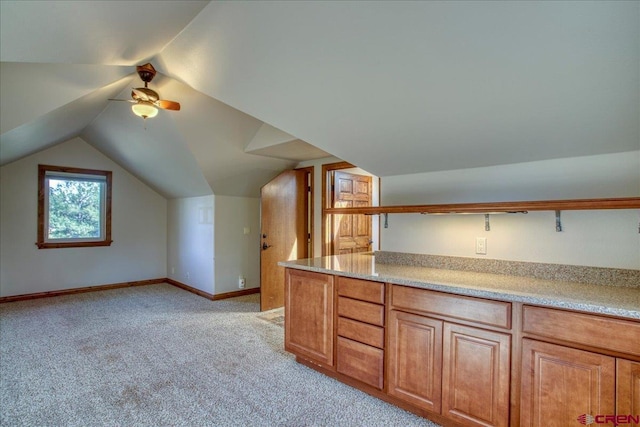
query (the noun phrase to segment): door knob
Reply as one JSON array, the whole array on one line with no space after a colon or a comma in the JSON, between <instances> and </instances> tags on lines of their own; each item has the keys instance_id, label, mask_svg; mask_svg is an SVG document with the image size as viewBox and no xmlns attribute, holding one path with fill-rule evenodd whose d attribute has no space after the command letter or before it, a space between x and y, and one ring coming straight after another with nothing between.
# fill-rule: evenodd
<instances>
[{"instance_id":1,"label":"door knob","mask_svg":"<svg viewBox=\"0 0 640 427\"><path fill-rule=\"evenodd\" d=\"M269 248L270 247L272 246L270 245L269 245L265 242L263 242L262 247L263 250L265 250Z\"/></svg>"}]
</instances>

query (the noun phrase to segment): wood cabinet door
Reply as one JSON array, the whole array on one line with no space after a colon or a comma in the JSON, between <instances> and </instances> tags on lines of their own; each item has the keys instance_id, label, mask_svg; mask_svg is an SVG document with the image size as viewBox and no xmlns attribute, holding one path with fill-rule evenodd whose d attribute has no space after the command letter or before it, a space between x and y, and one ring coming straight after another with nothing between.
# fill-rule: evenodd
<instances>
[{"instance_id":1,"label":"wood cabinet door","mask_svg":"<svg viewBox=\"0 0 640 427\"><path fill-rule=\"evenodd\" d=\"M304 358L330 367L334 366L333 350L334 326L334 277L330 275L297 270L287 269L285 277L285 349Z\"/></svg>"},{"instance_id":2,"label":"wood cabinet door","mask_svg":"<svg viewBox=\"0 0 640 427\"><path fill-rule=\"evenodd\" d=\"M528 339L524 339L522 350L521 417L521 427L563 427L581 424L576 420L581 416L594 416L600 414L613 414L615 409L614 405L615 395L615 358L585 351Z\"/></svg>"},{"instance_id":3,"label":"wood cabinet door","mask_svg":"<svg viewBox=\"0 0 640 427\"><path fill-rule=\"evenodd\" d=\"M443 341L443 391L442 414L462 425L469 426L508 426L509 420L510 351L510 335L455 324L445 323Z\"/></svg>"},{"instance_id":4,"label":"wood cabinet door","mask_svg":"<svg viewBox=\"0 0 640 427\"><path fill-rule=\"evenodd\" d=\"M441 405L442 332L443 321L392 310L388 320L388 366L387 370L388 390L389 394L419 407L440 414Z\"/></svg>"},{"instance_id":5,"label":"wood cabinet door","mask_svg":"<svg viewBox=\"0 0 640 427\"><path fill-rule=\"evenodd\" d=\"M616 380L616 414L621 415L627 415L640 416L640 363L622 359L617 359Z\"/></svg>"}]
</instances>

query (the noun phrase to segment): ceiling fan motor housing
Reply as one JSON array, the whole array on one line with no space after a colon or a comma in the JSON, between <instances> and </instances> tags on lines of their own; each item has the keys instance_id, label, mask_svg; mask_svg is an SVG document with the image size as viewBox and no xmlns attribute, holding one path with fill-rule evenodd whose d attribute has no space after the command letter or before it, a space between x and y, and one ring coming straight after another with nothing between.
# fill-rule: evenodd
<instances>
[{"instance_id":1,"label":"ceiling fan motor housing","mask_svg":"<svg viewBox=\"0 0 640 427\"><path fill-rule=\"evenodd\" d=\"M155 76L156 75L156 71L152 64L148 63L147 64L141 65L136 67L137 72L141 80L145 82L145 88L147 84L147 83L151 82Z\"/></svg>"}]
</instances>

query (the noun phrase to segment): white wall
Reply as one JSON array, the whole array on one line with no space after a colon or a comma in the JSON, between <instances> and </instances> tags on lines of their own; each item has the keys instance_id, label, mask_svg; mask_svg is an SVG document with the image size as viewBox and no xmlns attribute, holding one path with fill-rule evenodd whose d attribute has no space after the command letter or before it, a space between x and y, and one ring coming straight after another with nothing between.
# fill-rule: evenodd
<instances>
[{"instance_id":1,"label":"white wall","mask_svg":"<svg viewBox=\"0 0 640 427\"><path fill-rule=\"evenodd\" d=\"M429 254L606 267L640 269L640 210L565 211L561 212L563 229L559 234L555 230L555 212L531 212L526 215L494 215L490 217L491 231L484 231L484 215L437 215L401 214L389 215L389 229L382 228L381 250ZM640 197L640 151L622 153L551 160L490 167L386 177L382 179L382 205L460 203L475 202L626 197ZM475 255L475 237L487 237L487 255Z\"/></svg>"},{"instance_id":2,"label":"white wall","mask_svg":"<svg viewBox=\"0 0 640 427\"><path fill-rule=\"evenodd\" d=\"M167 277L213 295L215 290L214 279L214 195L206 196L175 199L168 200L167 255Z\"/></svg>"},{"instance_id":3,"label":"white wall","mask_svg":"<svg viewBox=\"0 0 640 427\"><path fill-rule=\"evenodd\" d=\"M241 275L246 281L245 289L260 287L260 253L259 249L260 215L260 198L253 198L211 195L207 196L168 200L168 253L167 263L168 277L210 294L219 294L239 290L238 280ZM244 234L247 227L249 234Z\"/></svg>"},{"instance_id":4,"label":"white wall","mask_svg":"<svg viewBox=\"0 0 640 427\"><path fill-rule=\"evenodd\" d=\"M42 292L166 277L166 254L167 200L78 137L56 146L0 167L0 296L6 296ZM47 249L38 249L35 244L37 235L37 188L38 164L46 164L113 171L112 204L112 246L106 247Z\"/></svg>"},{"instance_id":5,"label":"white wall","mask_svg":"<svg viewBox=\"0 0 640 427\"><path fill-rule=\"evenodd\" d=\"M255 198L224 196L215 196L215 293L219 294L238 290L238 280L240 276L245 277L246 282L245 289L260 287L260 198ZM247 228L248 234L244 234Z\"/></svg>"}]
</instances>

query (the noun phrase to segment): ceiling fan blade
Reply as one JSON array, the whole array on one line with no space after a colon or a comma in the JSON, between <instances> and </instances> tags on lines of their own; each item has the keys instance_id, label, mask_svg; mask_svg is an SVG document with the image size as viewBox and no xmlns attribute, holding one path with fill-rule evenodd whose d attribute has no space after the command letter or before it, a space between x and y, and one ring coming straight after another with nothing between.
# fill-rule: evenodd
<instances>
[{"instance_id":1,"label":"ceiling fan blade","mask_svg":"<svg viewBox=\"0 0 640 427\"><path fill-rule=\"evenodd\" d=\"M145 101L152 101L150 98L149 94L144 91L140 90L142 88L132 88L132 96L137 102L138 100Z\"/></svg>"},{"instance_id":2,"label":"ceiling fan blade","mask_svg":"<svg viewBox=\"0 0 640 427\"><path fill-rule=\"evenodd\" d=\"M155 104L160 108L170 110L179 111L181 107L179 103L174 101L164 100L157 100Z\"/></svg>"},{"instance_id":3,"label":"ceiling fan blade","mask_svg":"<svg viewBox=\"0 0 640 427\"><path fill-rule=\"evenodd\" d=\"M107 100L112 101L121 101L135 103L136 101L128 99L111 99L111 98Z\"/></svg>"}]
</instances>

